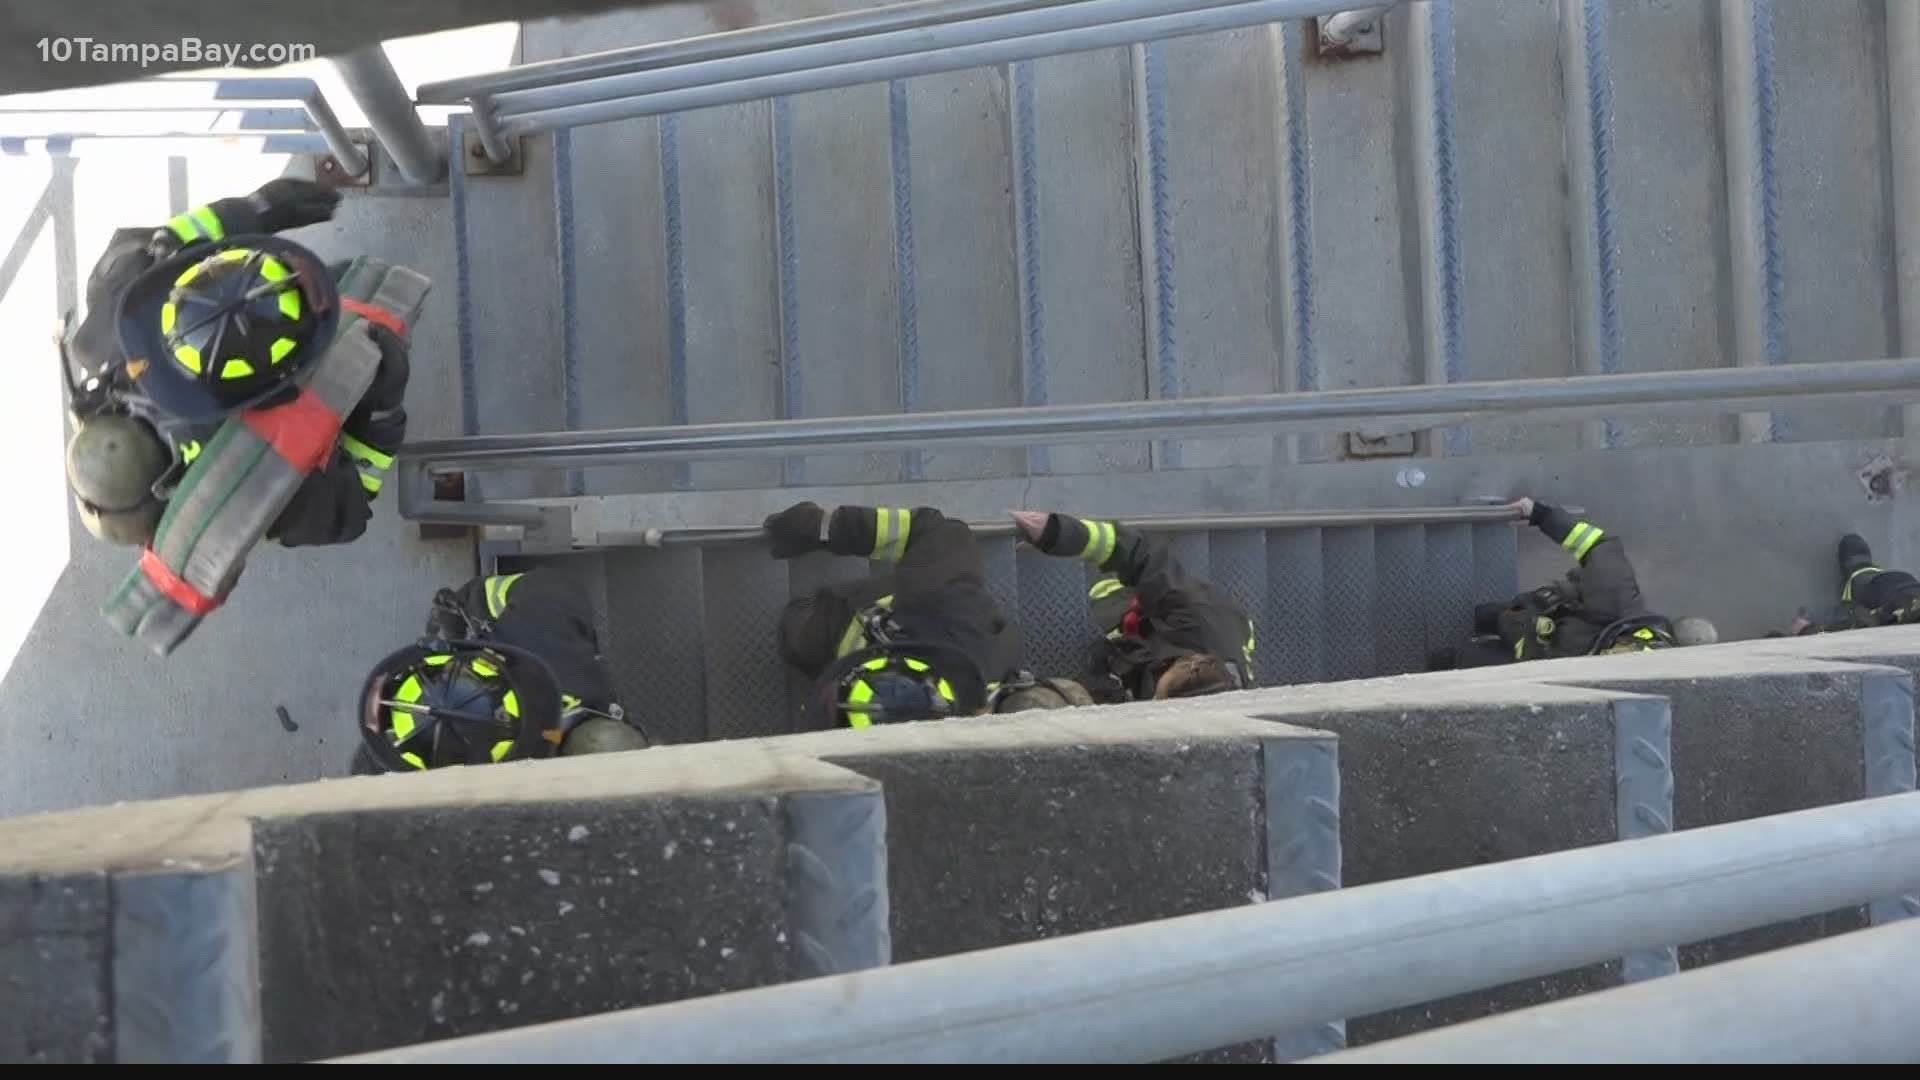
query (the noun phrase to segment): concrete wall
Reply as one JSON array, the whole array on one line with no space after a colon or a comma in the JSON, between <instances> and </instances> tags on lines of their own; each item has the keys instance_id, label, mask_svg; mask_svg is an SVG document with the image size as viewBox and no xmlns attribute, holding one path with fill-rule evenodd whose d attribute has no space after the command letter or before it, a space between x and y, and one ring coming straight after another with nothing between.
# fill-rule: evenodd
<instances>
[{"instance_id":1,"label":"concrete wall","mask_svg":"<svg viewBox=\"0 0 1920 1080\"><path fill-rule=\"evenodd\" d=\"M328 1056L1292 896L1913 789L1915 777L1912 670L1920 665L1920 628L1271 690L1191 701L668 747L623 755L309 784L0 821L0 923L15 929L0 947L0 1052L20 1060L292 1060ZM1677 970L1920 911L1920 897L1887 897L1865 908L1662 950L1436 1002L1414 1002L1208 1055L1207 1060L1284 1060Z\"/></svg>"},{"instance_id":2,"label":"concrete wall","mask_svg":"<svg viewBox=\"0 0 1920 1080\"><path fill-rule=\"evenodd\" d=\"M16 819L0 825L0 918L9 928L0 1052L12 1060L308 1060L885 964L897 951L916 958L1337 887L1339 847L1334 745L1327 735L1248 718L1234 710L1178 722L1091 713L661 748L634 754L328 782L145 804L133 815L112 807ZM1339 1045L1337 1026L1212 1055L1221 1061L1302 1057Z\"/></svg>"}]
</instances>

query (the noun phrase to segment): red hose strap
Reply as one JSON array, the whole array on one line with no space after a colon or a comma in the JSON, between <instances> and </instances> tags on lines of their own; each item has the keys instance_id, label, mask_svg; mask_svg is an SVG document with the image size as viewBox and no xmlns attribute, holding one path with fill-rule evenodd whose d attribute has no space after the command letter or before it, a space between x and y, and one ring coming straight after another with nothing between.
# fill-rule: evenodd
<instances>
[{"instance_id":1,"label":"red hose strap","mask_svg":"<svg viewBox=\"0 0 1920 1080\"><path fill-rule=\"evenodd\" d=\"M209 597L201 593L169 568L151 548L143 549L139 565L141 570L153 585L182 608L196 616L204 616L220 606L226 597Z\"/></svg>"}]
</instances>

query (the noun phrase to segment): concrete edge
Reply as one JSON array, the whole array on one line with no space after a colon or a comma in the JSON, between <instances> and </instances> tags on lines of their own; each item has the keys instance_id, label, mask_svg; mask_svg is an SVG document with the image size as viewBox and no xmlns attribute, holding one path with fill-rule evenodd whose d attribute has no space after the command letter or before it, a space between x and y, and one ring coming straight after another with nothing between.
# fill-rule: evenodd
<instances>
[{"instance_id":1,"label":"concrete edge","mask_svg":"<svg viewBox=\"0 0 1920 1080\"><path fill-rule=\"evenodd\" d=\"M1340 888L1342 850L1337 738L1329 733L1317 738L1266 739L1262 742L1263 806L1269 901ZM1291 1062L1341 1050L1346 1047L1346 1024L1342 1019L1278 1035L1271 1042L1275 1062Z\"/></svg>"},{"instance_id":2,"label":"concrete edge","mask_svg":"<svg viewBox=\"0 0 1920 1080\"><path fill-rule=\"evenodd\" d=\"M114 1060L124 1063L258 1063L262 1058L263 1028L260 996L258 913L253 862L250 857L210 871L117 874L113 876L110 963Z\"/></svg>"}]
</instances>

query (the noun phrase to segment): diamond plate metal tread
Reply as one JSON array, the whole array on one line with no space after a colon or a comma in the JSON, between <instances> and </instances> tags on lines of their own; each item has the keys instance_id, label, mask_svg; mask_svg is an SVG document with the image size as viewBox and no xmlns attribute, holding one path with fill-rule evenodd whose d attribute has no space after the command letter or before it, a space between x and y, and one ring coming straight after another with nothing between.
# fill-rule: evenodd
<instances>
[{"instance_id":1,"label":"diamond plate metal tread","mask_svg":"<svg viewBox=\"0 0 1920 1080\"><path fill-rule=\"evenodd\" d=\"M982 566L986 587L1003 614L1010 619L1017 619L1020 611L1020 583L1015 539L1008 537L980 537L978 541L982 559Z\"/></svg>"},{"instance_id":2,"label":"diamond plate metal tread","mask_svg":"<svg viewBox=\"0 0 1920 1080\"><path fill-rule=\"evenodd\" d=\"M1087 594L1087 577L1083 564L1076 560L1046 555L1031 547L1021 546L1015 556L1019 593L1018 615L1023 633L1023 658L1040 674L1077 678L1085 674L1095 636Z\"/></svg>"},{"instance_id":3,"label":"diamond plate metal tread","mask_svg":"<svg viewBox=\"0 0 1920 1080\"><path fill-rule=\"evenodd\" d=\"M1284 685L1313 682L1324 679L1327 637L1323 629L1326 603L1322 530L1317 528L1268 529L1264 534L1266 590L1263 603L1254 613L1260 637L1256 653L1256 674L1262 685Z\"/></svg>"},{"instance_id":4,"label":"diamond plate metal tread","mask_svg":"<svg viewBox=\"0 0 1920 1080\"><path fill-rule=\"evenodd\" d=\"M1331 680L1366 678L1376 672L1375 641L1377 630L1375 585L1377 570L1374 530L1366 526L1321 529L1324 582L1324 625L1325 650L1324 679Z\"/></svg>"},{"instance_id":5,"label":"diamond plate metal tread","mask_svg":"<svg viewBox=\"0 0 1920 1080\"><path fill-rule=\"evenodd\" d=\"M778 654L778 621L789 596L786 563L771 559L764 548L757 546L709 549L702 554L703 607L704 619L707 739L728 739L780 734L789 732L786 675Z\"/></svg>"},{"instance_id":6,"label":"diamond plate metal tread","mask_svg":"<svg viewBox=\"0 0 1920 1080\"><path fill-rule=\"evenodd\" d=\"M1518 528L1506 521L1473 525L1473 603L1504 601L1517 594Z\"/></svg>"},{"instance_id":7,"label":"diamond plate metal tread","mask_svg":"<svg viewBox=\"0 0 1920 1080\"><path fill-rule=\"evenodd\" d=\"M1255 623L1256 648L1253 657L1253 672L1256 682L1261 681L1270 624L1267 619L1267 546L1265 533L1255 529L1215 530L1207 534L1210 573L1209 580L1238 603Z\"/></svg>"},{"instance_id":8,"label":"diamond plate metal tread","mask_svg":"<svg viewBox=\"0 0 1920 1080\"><path fill-rule=\"evenodd\" d=\"M1437 524L1425 526L1424 651L1430 653L1436 649L1460 643L1470 635L1474 571L1472 526L1468 524Z\"/></svg>"},{"instance_id":9,"label":"diamond plate metal tread","mask_svg":"<svg viewBox=\"0 0 1920 1080\"><path fill-rule=\"evenodd\" d=\"M1170 551L1189 576L1205 580L1211 580L1209 535L1205 531L1181 532L1168 538Z\"/></svg>"},{"instance_id":10,"label":"diamond plate metal tread","mask_svg":"<svg viewBox=\"0 0 1920 1080\"><path fill-rule=\"evenodd\" d=\"M701 551L693 547L656 550L634 548L607 551L602 558L609 629L601 641L606 663L620 701L656 742L692 742L707 739L705 638L695 624L704 611Z\"/></svg>"},{"instance_id":11,"label":"diamond plate metal tread","mask_svg":"<svg viewBox=\"0 0 1920 1080\"><path fill-rule=\"evenodd\" d=\"M1422 671L1425 666L1426 577L1427 563L1423 526L1417 525L1394 525L1375 529L1374 540L1376 566L1374 668L1372 674L1392 675Z\"/></svg>"}]
</instances>

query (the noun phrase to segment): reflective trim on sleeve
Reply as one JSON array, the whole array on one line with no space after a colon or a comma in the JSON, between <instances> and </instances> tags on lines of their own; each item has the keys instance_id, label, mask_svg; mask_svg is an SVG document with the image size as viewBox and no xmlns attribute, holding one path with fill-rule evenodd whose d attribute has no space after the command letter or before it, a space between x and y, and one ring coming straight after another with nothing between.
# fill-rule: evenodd
<instances>
[{"instance_id":1,"label":"reflective trim on sleeve","mask_svg":"<svg viewBox=\"0 0 1920 1080\"><path fill-rule=\"evenodd\" d=\"M344 432L340 439L342 446L357 462L385 470L390 468L394 460L393 456L385 453Z\"/></svg>"},{"instance_id":2,"label":"reflective trim on sleeve","mask_svg":"<svg viewBox=\"0 0 1920 1080\"><path fill-rule=\"evenodd\" d=\"M1115 577L1104 577L1095 581L1089 590L1089 598L1094 601L1098 601L1123 590L1126 586Z\"/></svg>"},{"instance_id":3,"label":"reflective trim on sleeve","mask_svg":"<svg viewBox=\"0 0 1920 1080\"><path fill-rule=\"evenodd\" d=\"M1606 535L1603 530L1585 522L1580 522L1574 526L1562 543L1563 548L1573 553L1575 560L1583 563L1590 550Z\"/></svg>"},{"instance_id":4,"label":"reflective trim on sleeve","mask_svg":"<svg viewBox=\"0 0 1920 1080\"><path fill-rule=\"evenodd\" d=\"M1111 522L1089 520L1082 522L1088 533L1087 543L1076 557L1097 567L1102 567L1113 554L1117 545L1117 534L1115 526Z\"/></svg>"},{"instance_id":5,"label":"reflective trim on sleeve","mask_svg":"<svg viewBox=\"0 0 1920 1080\"><path fill-rule=\"evenodd\" d=\"M510 592L513 586L523 575L514 574L503 576L496 575L487 579L485 583L486 600L490 617L498 618L506 609Z\"/></svg>"},{"instance_id":6,"label":"reflective trim on sleeve","mask_svg":"<svg viewBox=\"0 0 1920 1080\"><path fill-rule=\"evenodd\" d=\"M1881 568L1874 566L1866 566L1853 571L1847 578L1842 590L1841 601L1849 604L1853 603L1854 581L1863 574L1877 574L1881 572Z\"/></svg>"},{"instance_id":7,"label":"reflective trim on sleeve","mask_svg":"<svg viewBox=\"0 0 1920 1080\"><path fill-rule=\"evenodd\" d=\"M876 523L875 542L870 557L876 560L898 562L904 557L911 530L911 511L903 508L883 508L876 509Z\"/></svg>"}]
</instances>

